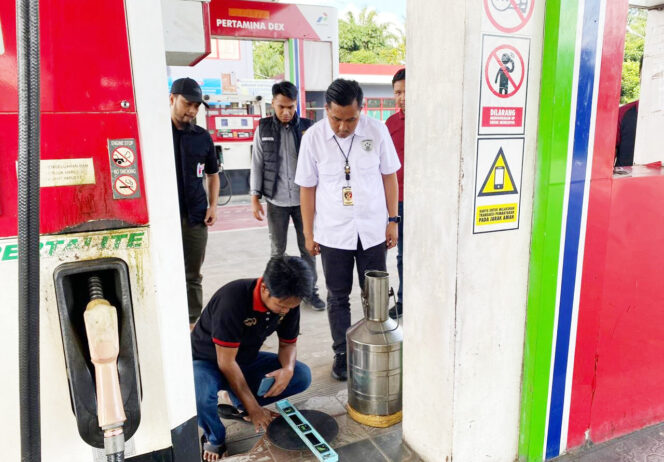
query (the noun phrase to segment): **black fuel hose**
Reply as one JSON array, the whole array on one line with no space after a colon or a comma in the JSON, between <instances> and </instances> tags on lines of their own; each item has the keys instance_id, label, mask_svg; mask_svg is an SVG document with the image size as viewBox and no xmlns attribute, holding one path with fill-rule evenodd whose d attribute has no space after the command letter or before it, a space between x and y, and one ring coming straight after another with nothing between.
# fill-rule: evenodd
<instances>
[{"instance_id":1,"label":"black fuel hose","mask_svg":"<svg viewBox=\"0 0 664 462\"><path fill-rule=\"evenodd\" d=\"M21 462L37 462L41 461L40 409L39 296L40 275L39 270L39 210L40 106L39 18L39 0L16 0L18 95L19 104L18 121L18 209L19 297L19 367Z\"/></svg>"},{"instance_id":2,"label":"black fuel hose","mask_svg":"<svg viewBox=\"0 0 664 462\"><path fill-rule=\"evenodd\" d=\"M218 203L219 206L223 206L228 204L232 198L232 186L231 181L228 175L222 166L220 166L219 177L220 175L220 189Z\"/></svg>"}]
</instances>

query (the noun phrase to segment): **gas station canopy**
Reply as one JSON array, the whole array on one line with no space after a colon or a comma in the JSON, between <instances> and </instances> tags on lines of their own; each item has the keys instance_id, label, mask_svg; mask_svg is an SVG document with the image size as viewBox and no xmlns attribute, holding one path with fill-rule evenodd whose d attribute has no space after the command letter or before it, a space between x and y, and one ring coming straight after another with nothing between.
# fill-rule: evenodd
<instances>
[{"instance_id":1,"label":"gas station canopy","mask_svg":"<svg viewBox=\"0 0 664 462\"><path fill-rule=\"evenodd\" d=\"M664 1L660 0L630 0L629 3L630 7L649 9L656 9L664 7Z\"/></svg>"}]
</instances>

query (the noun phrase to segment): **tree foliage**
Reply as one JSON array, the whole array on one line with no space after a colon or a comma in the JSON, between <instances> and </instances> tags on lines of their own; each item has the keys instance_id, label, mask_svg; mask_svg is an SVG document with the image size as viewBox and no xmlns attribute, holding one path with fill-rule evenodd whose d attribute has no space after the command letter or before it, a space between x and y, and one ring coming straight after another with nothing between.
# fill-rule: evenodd
<instances>
[{"instance_id":1,"label":"tree foliage","mask_svg":"<svg viewBox=\"0 0 664 462\"><path fill-rule=\"evenodd\" d=\"M646 11L639 9L630 9L628 15L624 55L621 84L621 104L633 101L639 98L640 90L640 62L644 49L644 41L647 15Z\"/></svg>"},{"instance_id":2,"label":"tree foliage","mask_svg":"<svg viewBox=\"0 0 664 462\"><path fill-rule=\"evenodd\" d=\"M377 23L377 10L369 10L366 6L356 15L349 11L344 19L339 19L339 56L340 62L375 64L399 64L405 62L405 36L400 30L398 34L391 32L389 24Z\"/></svg>"},{"instance_id":3,"label":"tree foliage","mask_svg":"<svg viewBox=\"0 0 664 462\"><path fill-rule=\"evenodd\" d=\"M270 79L285 72L285 66L284 47L283 42L277 41L255 41L253 44L253 58L254 78L259 79Z\"/></svg>"},{"instance_id":4,"label":"tree foliage","mask_svg":"<svg viewBox=\"0 0 664 462\"><path fill-rule=\"evenodd\" d=\"M365 6L357 15L348 12L345 19L339 19L339 54L340 62L373 64L405 64L406 42L405 34L399 29L395 33L390 30L390 25L377 22L377 11ZM258 79L266 79L284 73L284 50L282 42L275 41L253 42L253 55L254 77Z\"/></svg>"}]
</instances>

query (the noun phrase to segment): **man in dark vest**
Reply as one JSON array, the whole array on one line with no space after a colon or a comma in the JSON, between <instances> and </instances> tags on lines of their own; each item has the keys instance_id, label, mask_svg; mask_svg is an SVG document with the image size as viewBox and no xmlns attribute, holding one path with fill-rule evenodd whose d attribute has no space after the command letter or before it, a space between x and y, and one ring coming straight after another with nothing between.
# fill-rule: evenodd
<instances>
[{"instance_id":1,"label":"man in dark vest","mask_svg":"<svg viewBox=\"0 0 664 462\"><path fill-rule=\"evenodd\" d=\"M305 300L315 310L325 310L325 304L318 295L316 284L317 276L315 259L306 249L300 205L299 186L294 183L300 143L303 134L314 122L298 116L296 112L298 90L291 82L285 81L272 86L274 116L261 119L254 136L250 182L253 215L257 220L262 221L265 213L260 200L264 195L267 203L267 218L271 244L271 257L282 257L286 249L289 220L292 218L297 237L298 246L301 256L310 266L314 274L314 288L311 296Z\"/></svg>"}]
</instances>

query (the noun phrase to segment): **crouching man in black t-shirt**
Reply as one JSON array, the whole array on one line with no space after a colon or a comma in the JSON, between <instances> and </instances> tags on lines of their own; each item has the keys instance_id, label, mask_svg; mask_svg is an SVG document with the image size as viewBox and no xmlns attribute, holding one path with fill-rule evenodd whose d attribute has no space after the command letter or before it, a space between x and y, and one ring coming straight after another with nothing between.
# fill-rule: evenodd
<instances>
[{"instance_id":1,"label":"crouching man in black t-shirt","mask_svg":"<svg viewBox=\"0 0 664 462\"><path fill-rule=\"evenodd\" d=\"M309 367L296 360L296 342L299 332L300 311L299 306L301 299L310 295L313 288L313 276L307 263L299 257L286 256L269 260L262 278L235 280L218 290L203 311L191 334L198 421L206 439L204 446L204 460L215 461L225 452L225 429L219 418L217 406L219 390L227 390L233 405L220 405L219 415L226 418L244 419L253 423L257 430L266 428L275 415L263 406L306 390L312 381ZM276 331L279 337L278 354L259 351L266 338ZM263 377L274 377L274 383L262 397L256 396Z\"/></svg>"}]
</instances>

